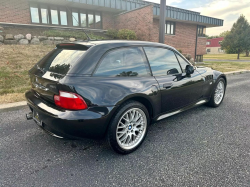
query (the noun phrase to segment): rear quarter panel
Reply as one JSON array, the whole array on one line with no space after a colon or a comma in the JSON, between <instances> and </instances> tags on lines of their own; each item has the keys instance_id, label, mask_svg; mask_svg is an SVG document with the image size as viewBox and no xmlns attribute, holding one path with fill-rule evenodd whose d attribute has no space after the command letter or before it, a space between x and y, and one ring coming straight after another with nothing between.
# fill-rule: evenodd
<instances>
[{"instance_id":1,"label":"rear quarter panel","mask_svg":"<svg viewBox=\"0 0 250 187\"><path fill-rule=\"evenodd\" d=\"M142 97L148 100L151 104L154 109L154 114L160 113L161 109L161 98L159 90L159 86L157 82L154 77L142 77L138 78L130 77L118 77L120 78L114 77L71 77L67 76L62 80L60 82L61 84L65 84L71 88L74 91L83 97L89 106L117 106L130 99L137 97Z\"/></svg>"}]
</instances>

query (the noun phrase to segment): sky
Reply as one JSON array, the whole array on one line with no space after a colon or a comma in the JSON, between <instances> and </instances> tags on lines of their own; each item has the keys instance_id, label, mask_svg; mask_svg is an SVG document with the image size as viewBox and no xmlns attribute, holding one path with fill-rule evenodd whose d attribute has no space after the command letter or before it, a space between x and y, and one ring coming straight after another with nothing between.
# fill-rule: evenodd
<instances>
[{"instance_id":1,"label":"sky","mask_svg":"<svg viewBox=\"0 0 250 187\"><path fill-rule=\"evenodd\" d=\"M250 0L166 0L166 4L174 7L186 9L199 12L201 13L201 15L217 18L225 20L224 21L224 23L222 27L218 27L210 28L207 29L206 34L210 36L214 35L218 35L222 32L228 30L230 30L234 22L236 22L239 16L242 14L245 16L249 23L250 23ZM156 3L160 3L160 0L145 0Z\"/></svg>"}]
</instances>

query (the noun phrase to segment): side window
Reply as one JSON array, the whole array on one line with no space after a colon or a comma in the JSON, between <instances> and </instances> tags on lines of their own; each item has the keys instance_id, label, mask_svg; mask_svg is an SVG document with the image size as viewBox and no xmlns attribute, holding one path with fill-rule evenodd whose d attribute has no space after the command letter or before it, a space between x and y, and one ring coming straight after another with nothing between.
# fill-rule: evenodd
<instances>
[{"instance_id":1,"label":"side window","mask_svg":"<svg viewBox=\"0 0 250 187\"><path fill-rule=\"evenodd\" d=\"M171 50L166 49L162 48L148 47L144 47L144 49L148 58L152 71L154 76L164 76L173 74L177 74L182 73L182 71L175 55Z\"/></svg>"},{"instance_id":2,"label":"side window","mask_svg":"<svg viewBox=\"0 0 250 187\"><path fill-rule=\"evenodd\" d=\"M184 60L180 55L176 54L176 55L178 59L180 64L183 71L184 72L185 72L186 66L190 64Z\"/></svg>"},{"instance_id":3,"label":"side window","mask_svg":"<svg viewBox=\"0 0 250 187\"><path fill-rule=\"evenodd\" d=\"M148 65L144 60L142 51L138 48L136 47L132 47L134 48L125 48L114 50L108 53L101 62L94 75L94 76L115 77L134 77L151 76L150 71Z\"/></svg>"}]
</instances>

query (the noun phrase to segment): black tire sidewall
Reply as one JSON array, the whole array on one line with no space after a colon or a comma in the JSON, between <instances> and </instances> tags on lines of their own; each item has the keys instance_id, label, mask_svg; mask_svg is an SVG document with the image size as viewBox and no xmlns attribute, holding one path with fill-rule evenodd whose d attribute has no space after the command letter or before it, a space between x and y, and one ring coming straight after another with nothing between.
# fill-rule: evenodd
<instances>
[{"instance_id":1,"label":"black tire sidewall","mask_svg":"<svg viewBox=\"0 0 250 187\"><path fill-rule=\"evenodd\" d=\"M144 105L139 102L135 101L129 101L125 103L118 109L118 110L114 116L109 126L109 127L107 135L107 139L109 144L114 151L121 154L128 154L136 150L143 142L144 141L147 134L150 121L149 114L147 109ZM147 120L146 132L145 132L144 136L141 141L137 146L132 149L128 150L121 148L117 141L116 136L116 131L118 123L123 114L127 111L131 109L132 108L138 108L142 110L145 113Z\"/></svg>"}]
</instances>

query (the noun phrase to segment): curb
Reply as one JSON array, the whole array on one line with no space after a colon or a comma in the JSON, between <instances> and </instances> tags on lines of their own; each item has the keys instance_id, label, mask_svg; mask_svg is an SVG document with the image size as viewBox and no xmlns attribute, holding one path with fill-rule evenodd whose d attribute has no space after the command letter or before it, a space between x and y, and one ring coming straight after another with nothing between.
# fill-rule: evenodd
<instances>
[{"instance_id":1,"label":"curb","mask_svg":"<svg viewBox=\"0 0 250 187\"><path fill-rule=\"evenodd\" d=\"M242 70L240 71L235 71L223 73L227 76L238 75L239 74L250 73L250 70Z\"/></svg>"},{"instance_id":2,"label":"curb","mask_svg":"<svg viewBox=\"0 0 250 187\"><path fill-rule=\"evenodd\" d=\"M17 109L27 106L27 102L26 101L22 101L20 102L5 104L1 104L0 107L0 112L14 110L12 109Z\"/></svg>"},{"instance_id":3,"label":"curb","mask_svg":"<svg viewBox=\"0 0 250 187\"><path fill-rule=\"evenodd\" d=\"M5 104L1 104L0 107L0 112L4 111L8 111L21 108L27 106L27 102L26 101L22 101L20 102ZM237 75L239 74L250 73L250 70L243 70L239 71L235 71L223 73L227 76Z\"/></svg>"}]
</instances>

